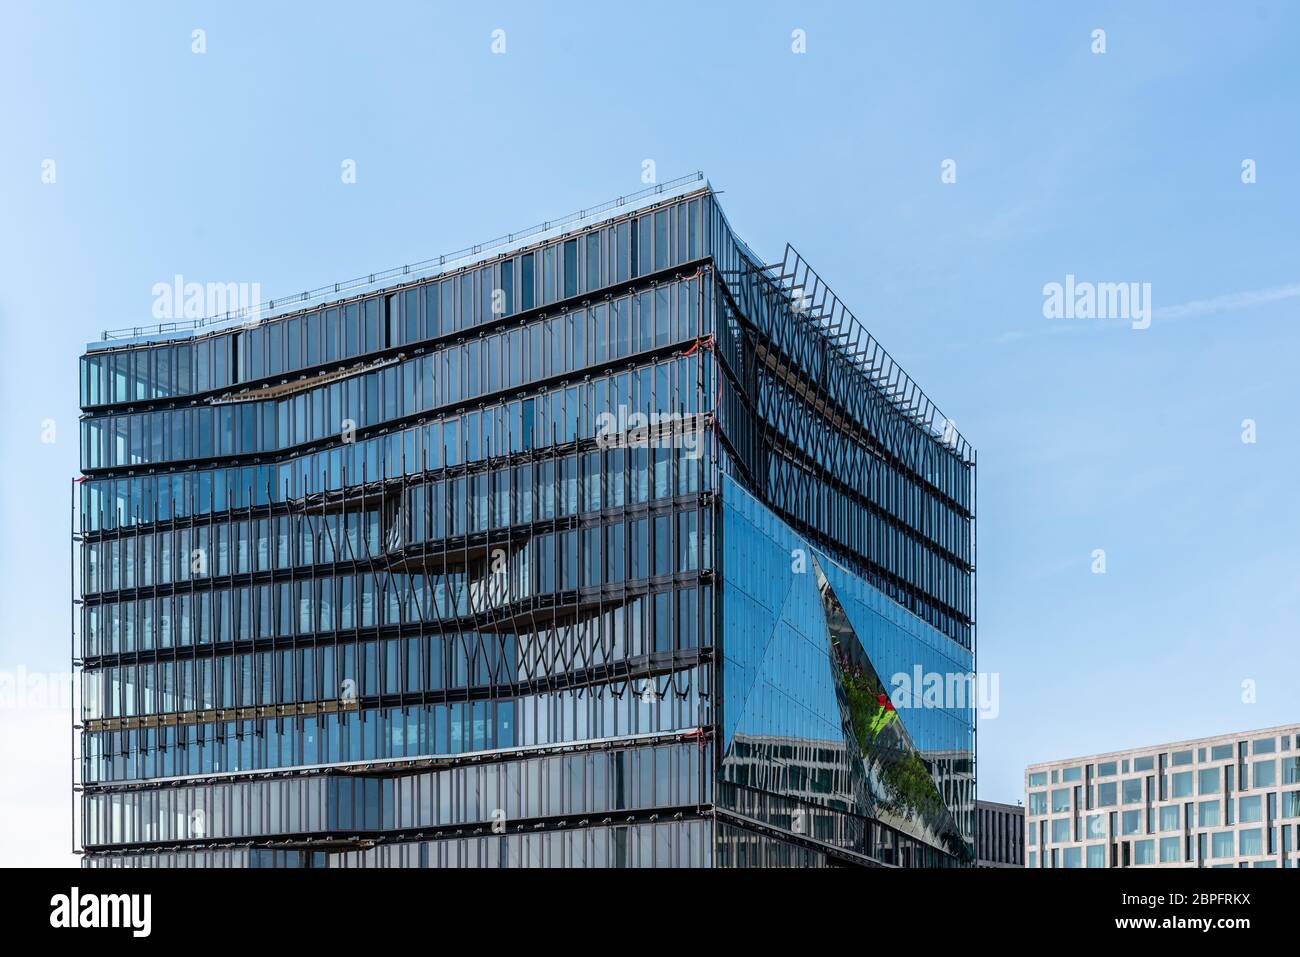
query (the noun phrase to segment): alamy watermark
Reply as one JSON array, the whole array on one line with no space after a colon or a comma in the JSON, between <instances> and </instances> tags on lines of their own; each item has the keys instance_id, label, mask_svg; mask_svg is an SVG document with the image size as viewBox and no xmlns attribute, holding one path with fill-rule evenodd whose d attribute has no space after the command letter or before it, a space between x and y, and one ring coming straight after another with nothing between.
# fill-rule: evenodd
<instances>
[{"instance_id":1,"label":"alamy watermark","mask_svg":"<svg viewBox=\"0 0 1300 957\"><path fill-rule=\"evenodd\" d=\"M51 911L49 921L51 928L62 929L88 928L93 929L117 928L130 930L134 938L148 937L151 932L151 894L143 893L83 893L74 885L67 894L55 894L50 900Z\"/></svg>"},{"instance_id":2,"label":"alamy watermark","mask_svg":"<svg viewBox=\"0 0 1300 957\"><path fill-rule=\"evenodd\" d=\"M1050 282L1043 286L1043 316L1049 319L1111 319L1129 321L1133 329L1146 329L1151 325L1152 303L1150 282L1102 282L1078 281L1073 274L1067 274L1064 283Z\"/></svg>"},{"instance_id":3,"label":"alamy watermark","mask_svg":"<svg viewBox=\"0 0 1300 957\"><path fill-rule=\"evenodd\" d=\"M927 672L917 663L910 672L896 672L890 679L891 690L889 699L897 710L932 708L959 711L974 708L983 719L996 719L1000 712L1000 674L996 672Z\"/></svg>"},{"instance_id":4,"label":"alamy watermark","mask_svg":"<svg viewBox=\"0 0 1300 957\"><path fill-rule=\"evenodd\" d=\"M627 406L620 405L616 412L601 412L596 419L596 439L598 448L682 448L688 459L697 460L704 454L705 431L702 427L702 416L689 413L630 411Z\"/></svg>"},{"instance_id":5,"label":"alamy watermark","mask_svg":"<svg viewBox=\"0 0 1300 957\"><path fill-rule=\"evenodd\" d=\"M14 710L33 711L54 710L65 711L71 708L73 699L73 675L69 672L30 671L22 664L13 671L0 671L0 710Z\"/></svg>"},{"instance_id":6,"label":"alamy watermark","mask_svg":"<svg viewBox=\"0 0 1300 957\"><path fill-rule=\"evenodd\" d=\"M150 289L153 299L152 316L158 320L199 319L229 315L252 323L261 319L261 284L256 282L206 282L187 282L181 274L176 274L171 282L158 282Z\"/></svg>"}]
</instances>

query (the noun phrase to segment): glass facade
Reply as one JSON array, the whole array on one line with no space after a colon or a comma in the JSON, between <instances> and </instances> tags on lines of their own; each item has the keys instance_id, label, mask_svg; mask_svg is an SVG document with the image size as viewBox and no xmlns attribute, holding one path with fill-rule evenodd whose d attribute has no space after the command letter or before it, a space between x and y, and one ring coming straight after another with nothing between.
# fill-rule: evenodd
<instances>
[{"instance_id":1,"label":"glass facade","mask_svg":"<svg viewBox=\"0 0 1300 957\"><path fill-rule=\"evenodd\" d=\"M1300 863L1296 852L1300 826L1300 725L1133 750L1121 756L1109 755L1036 765L1026 770L1026 816L1030 844L1037 842L1040 850L1028 866L1055 867L1056 861L1073 858L1072 849L1085 845L1089 867L1165 866L1176 867L1296 868ZM1081 786L1071 789L1061 805L1045 783L1065 773L1063 765L1082 770ZM1086 833L1074 834L1068 825L1071 818L1048 819L1048 795L1052 796L1052 812L1066 812L1087 822Z\"/></svg>"},{"instance_id":2,"label":"glass facade","mask_svg":"<svg viewBox=\"0 0 1300 957\"><path fill-rule=\"evenodd\" d=\"M947 865L971 861L975 828L972 700L899 692L899 677L969 679L973 670L974 451L935 426L932 407L899 369L844 346L831 327L843 314L812 315L797 271L764 267L731 231L711 189L701 184L624 206L606 220L439 275L232 329L93 346L81 360L82 469L76 492L79 843L89 866L684 866Z\"/></svg>"},{"instance_id":3,"label":"glass facade","mask_svg":"<svg viewBox=\"0 0 1300 957\"><path fill-rule=\"evenodd\" d=\"M971 861L974 820L973 727L969 702L923 704L899 699L893 677L921 666L928 673L969 675L970 654L814 548L730 477L723 479L720 566L723 576L719 621L722 636L719 814L776 829L810 834L859 858L891 864L928 866Z\"/></svg>"}]
</instances>

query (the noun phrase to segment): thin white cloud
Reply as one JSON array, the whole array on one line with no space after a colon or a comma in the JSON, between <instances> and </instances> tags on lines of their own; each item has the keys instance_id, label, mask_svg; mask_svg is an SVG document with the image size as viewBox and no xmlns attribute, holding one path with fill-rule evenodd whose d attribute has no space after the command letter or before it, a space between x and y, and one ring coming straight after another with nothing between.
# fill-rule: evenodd
<instances>
[{"instance_id":1,"label":"thin white cloud","mask_svg":"<svg viewBox=\"0 0 1300 957\"><path fill-rule=\"evenodd\" d=\"M1278 287L1230 294L1152 309L1152 320L1162 322L1242 310L1300 297L1300 283ZM1001 345L1041 336L1131 329L1129 322L1115 320L1054 322L1032 329L1008 330L995 337L994 343Z\"/></svg>"},{"instance_id":2,"label":"thin white cloud","mask_svg":"<svg viewBox=\"0 0 1300 957\"><path fill-rule=\"evenodd\" d=\"M1294 298L1300 297L1300 283L1273 288L1229 294L1202 300L1195 300L1184 303L1154 309L1153 318L1159 320L1172 320L1240 310Z\"/></svg>"}]
</instances>

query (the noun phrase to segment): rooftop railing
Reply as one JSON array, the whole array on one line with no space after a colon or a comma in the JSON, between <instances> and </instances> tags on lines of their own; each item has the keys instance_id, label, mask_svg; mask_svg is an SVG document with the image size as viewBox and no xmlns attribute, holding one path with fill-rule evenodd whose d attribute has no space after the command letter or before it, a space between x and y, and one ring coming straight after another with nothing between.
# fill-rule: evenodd
<instances>
[{"instance_id":1,"label":"rooftop railing","mask_svg":"<svg viewBox=\"0 0 1300 957\"><path fill-rule=\"evenodd\" d=\"M694 185L706 183L703 171L696 171L543 223L439 256L304 291L296 295L268 300L255 306L196 319L162 322L156 324L118 328L104 331L101 338L105 341L213 330L258 319L273 318L276 311L291 311L338 297L432 276L470 263L496 252L575 227L587 226L610 214L615 214L644 200L684 190Z\"/></svg>"},{"instance_id":2,"label":"rooftop railing","mask_svg":"<svg viewBox=\"0 0 1300 957\"><path fill-rule=\"evenodd\" d=\"M957 430L952 420L948 419L793 247L788 243L781 265L763 267L794 305L796 314L815 323L830 342L906 416L959 456L964 462L974 463L974 448Z\"/></svg>"}]
</instances>

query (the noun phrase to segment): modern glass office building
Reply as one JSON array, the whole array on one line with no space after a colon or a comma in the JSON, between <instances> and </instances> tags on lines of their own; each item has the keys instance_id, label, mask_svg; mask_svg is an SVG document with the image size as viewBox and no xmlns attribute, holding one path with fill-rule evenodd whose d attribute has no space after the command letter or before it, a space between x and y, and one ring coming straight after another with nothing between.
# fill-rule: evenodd
<instances>
[{"instance_id":1,"label":"modern glass office building","mask_svg":"<svg viewBox=\"0 0 1300 957\"><path fill-rule=\"evenodd\" d=\"M76 840L90 866L946 866L973 860L974 704L960 691L974 670L974 451L793 250L767 265L734 235L714 193L698 174L456 255L295 298L242 325L207 321L105 337L81 358L83 475L75 486L74 664L79 670Z\"/></svg>"},{"instance_id":2,"label":"modern glass office building","mask_svg":"<svg viewBox=\"0 0 1300 957\"><path fill-rule=\"evenodd\" d=\"M1296 868L1300 863L1300 725L1140 748L1030 766L1026 772L1026 866L1047 868L1172 867Z\"/></svg>"}]
</instances>

